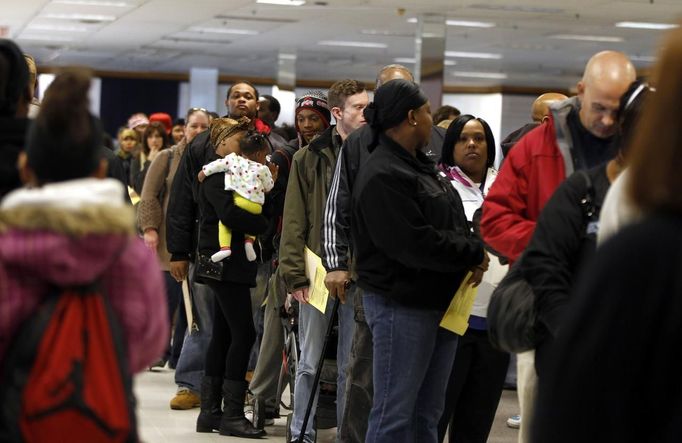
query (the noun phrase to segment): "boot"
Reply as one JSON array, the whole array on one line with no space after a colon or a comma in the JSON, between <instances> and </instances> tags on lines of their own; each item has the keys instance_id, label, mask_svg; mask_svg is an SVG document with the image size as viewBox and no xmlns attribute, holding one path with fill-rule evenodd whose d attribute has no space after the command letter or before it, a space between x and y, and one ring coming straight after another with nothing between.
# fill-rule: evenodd
<instances>
[{"instance_id":1,"label":"boot","mask_svg":"<svg viewBox=\"0 0 682 443\"><path fill-rule=\"evenodd\" d=\"M259 438L267 435L265 431L261 429L257 429L244 417L244 400L247 387L247 382L244 380L224 380L223 385L223 395L225 407L221 420L220 419L219 434L228 436L230 435L242 438Z\"/></svg>"},{"instance_id":2,"label":"boot","mask_svg":"<svg viewBox=\"0 0 682 443\"><path fill-rule=\"evenodd\" d=\"M219 430L222 413L221 405L222 401L222 389L223 377L203 376L201 386L200 413L197 419L196 431L202 433L210 433L215 430Z\"/></svg>"}]
</instances>

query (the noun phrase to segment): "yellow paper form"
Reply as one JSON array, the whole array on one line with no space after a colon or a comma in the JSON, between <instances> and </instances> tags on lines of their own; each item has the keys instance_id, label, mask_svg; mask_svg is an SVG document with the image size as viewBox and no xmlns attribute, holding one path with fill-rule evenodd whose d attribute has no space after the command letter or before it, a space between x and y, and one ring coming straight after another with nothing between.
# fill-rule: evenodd
<instances>
[{"instance_id":1,"label":"yellow paper form","mask_svg":"<svg viewBox=\"0 0 682 443\"><path fill-rule=\"evenodd\" d=\"M324 282L326 275L326 271L319 256L318 256L307 247L305 249L305 255L306 275L310 283L309 292L309 303L323 313L325 313L328 298L329 294Z\"/></svg>"},{"instance_id":2,"label":"yellow paper form","mask_svg":"<svg viewBox=\"0 0 682 443\"><path fill-rule=\"evenodd\" d=\"M478 289L466 284L473 273L468 272L454 296L440 324L440 326L453 332L461 336L465 333L468 327L468 321Z\"/></svg>"}]
</instances>

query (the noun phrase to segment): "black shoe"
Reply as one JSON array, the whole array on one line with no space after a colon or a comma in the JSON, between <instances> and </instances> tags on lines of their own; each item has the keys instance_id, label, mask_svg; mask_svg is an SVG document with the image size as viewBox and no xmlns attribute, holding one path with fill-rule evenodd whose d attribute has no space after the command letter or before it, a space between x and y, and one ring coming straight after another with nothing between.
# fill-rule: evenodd
<instances>
[{"instance_id":1,"label":"black shoe","mask_svg":"<svg viewBox=\"0 0 682 443\"><path fill-rule=\"evenodd\" d=\"M222 377L215 377L205 376L202 378L201 391L201 397L200 404L201 410L197 419L196 432L205 433L210 433L220 428L220 424L223 413L221 408L222 398L222 385L223 381Z\"/></svg>"},{"instance_id":2,"label":"black shoe","mask_svg":"<svg viewBox=\"0 0 682 443\"><path fill-rule=\"evenodd\" d=\"M230 435L242 438L260 438L267 435L263 429L256 429L250 421L248 421L244 415L244 400L248 382L240 380L224 380L222 387L224 403L225 407L220 421L219 434L228 436Z\"/></svg>"}]
</instances>

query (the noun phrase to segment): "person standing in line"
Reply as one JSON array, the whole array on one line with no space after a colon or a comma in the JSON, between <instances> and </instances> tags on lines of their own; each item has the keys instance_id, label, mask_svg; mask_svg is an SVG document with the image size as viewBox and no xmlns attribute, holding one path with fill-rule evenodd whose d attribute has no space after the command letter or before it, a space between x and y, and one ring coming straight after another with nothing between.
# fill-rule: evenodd
<instances>
[{"instance_id":1,"label":"person standing in line","mask_svg":"<svg viewBox=\"0 0 682 443\"><path fill-rule=\"evenodd\" d=\"M368 102L368 96L363 83L350 79L336 82L329 88L329 105L335 112L341 123L328 128L293 156L285 200L279 272L288 290L299 303L299 325L300 357L297 365L294 399L294 410L291 422L291 436L294 441L303 433L305 442L312 443L315 439L312 416L306 428L302 430L304 417L310 396L318 396L319 386L312 385L324 342L324 335L331 317L333 301L330 296L324 315L309 303L309 292L311 283L306 276L305 247L320 256L322 252L322 224L324 209L340 147L350 132L365 124L362 111ZM341 423L344 401L346 370L354 328L352 300L339 296L343 303L339 309L339 328L337 352L337 425ZM306 98L298 105L310 108L302 110L297 114L297 124L303 136L310 139L307 120L314 119L314 114L329 115L328 102L319 96ZM315 413L316 407L314 402L311 414Z\"/></svg>"},{"instance_id":2,"label":"person standing in line","mask_svg":"<svg viewBox=\"0 0 682 443\"><path fill-rule=\"evenodd\" d=\"M213 313L213 297L210 289L207 285L196 282L194 278L194 265L197 242L197 228L199 213L197 206L198 176L202 166L212 160L215 154L208 131L203 131L194 137L183 152L170 192L170 198L166 215L166 242L168 251L171 255L169 266L170 273L178 281L182 281L189 276L194 310L196 327L191 334L186 335L175 373L175 381L178 387L178 393L171 399L171 404L177 404L181 399L177 397L182 394L184 388L196 393L203 389L220 389L220 385L213 387L208 383L202 388L206 351L211 337ZM225 101L229 117L235 119L245 116L252 120L250 128L264 134L269 128L264 123L256 118L258 107L258 90L248 82L238 81L229 88ZM261 265L257 282L265 287L267 268ZM263 260L270 260L265 255Z\"/></svg>"},{"instance_id":3,"label":"person standing in line","mask_svg":"<svg viewBox=\"0 0 682 443\"><path fill-rule=\"evenodd\" d=\"M486 443L500 398L509 361L509 355L492 347L488 338L487 327L487 310L491 294L509 268L502 264L499 257L493 256L490 260L490 268L482 277L468 322L468 328L458 341L456 353L446 392L444 411L438 425L438 441L443 442L449 426L448 439L449 443ZM450 181L462 200L467 220L474 232L479 236L477 224L480 216L480 208L497 175L497 171L493 167L495 159L495 142L491 129L485 120L469 115L462 115L452 122L446 133L442 156L438 166L442 174Z\"/></svg>"},{"instance_id":4,"label":"person standing in line","mask_svg":"<svg viewBox=\"0 0 682 443\"><path fill-rule=\"evenodd\" d=\"M439 326L452 297L470 270L474 273L468 282L478 284L489 260L482 243L469 229L461 199L448 181L440 175L422 150L428 143L433 124L428 99L415 83L407 80L392 80L381 86L364 113L374 135L370 148L373 152L358 174L352 197L352 232L359 286L363 289L365 316L372 334L374 354L373 368L374 397L365 441L369 443L404 441L438 442L437 425L443 410L447 380L452 367L458 340L457 335Z\"/></svg>"},{"instance_id":5,"label":"person standing in line","mask_svg":"<svg viewBox=\"0 0 682 443\"><path fill-rule=\"evenodd\" d=\"M357 281L357 276L353 272L350 224L351 216L351 195L355 179L359 170L370 156L369 146L374 136L371 128L365 125L350 134L343 144L340 153L326 205L323 223L323 263L328 272L325 283L332 296L345 296L345 285L348 280ZM370 332L365 321L362 299L362 289L356 286L356 292L353 300L356 324L351 350L346 391L345 405L352 405L344 409L338 438L345 443L364 443L367 426L367 420L372 403L372 340ZM376 88L393 79L413 80L412 73L402 65L391 64L383 67L377 74ZM444 129L432 126L430 140L424 149L432 160L434 152L440 155L445 133Z\"/></svg>"},{"instance_id":6,"label":"person standing in line","mask_svg":"<svg viewBox=\"0 0 682 443\"><path fill-rule=\"evenodd\" d=\"M539 381L536 415L533 424L533 442L571 443L576 442L677 442L682 440L679 423L682 415L682 360L675 357L682 344L682 272L682 173L682 129L678 123L682 89L679 79L682 74L682 30L676 28L665 38L652 81L657 90L646 102L630 148L629 177L625 193L644 217L638 222L625 228L599 247L595 257L577 280L561 331L548 356L549 366Z\"/></svg>"},{"instance_id":7,"label":"person standing in line","mask_svg":"<svg viewBox=\"0 0 682 443\"><path fill-rule=\"evenodd\" d=\"M532 237L536 222L541 210L562 181L576 170L588 169L613 158L612 142L616 129L616 115L621 97L636 77L635 68L625 54L613 51L604 51L594 55L587 63L582 80L577 84L578 96L559 102L550 107L552 114L548 120L522 137L509 153L502 166L496 180L484 202L481 223L481 231L484 242L512 263L518 259ZM534 351L517 354L517 386L522 419L520 424L519 443L528 443L529 420L532 415L536 380L534 365Z\"/></svg>"},{"instance_id":8,"label":"person standing in line","mask_svg":"<svg viewBox=\"0 0 682 443\"><path fill-rule=\"evenodd\" d=\"M143 186L140 203L138 207L138 224L143 236L146 245L151 249L156 251L164 273L167 291L169 313L171 321L177 307L178 314L173 339L172 347L168 349L158 365L162 367L167 361L172 369L176 367L186 328L187 328L186 315L182 298L181 282L176 281L170 272L170 256L166 244L165 220L173 181L187 144L191 142L195 136L208 128L209 121L207 113L200 110L190 109L187 114L188 124L183 138L180 143L162 151L158 155L151 163ZM183 401L171 402L171 409L189 409L185 406L197 407L199 399L197 394L193 401L190 396L191 391L182 391L182 397Z\"/></svg>"}]
</instances>

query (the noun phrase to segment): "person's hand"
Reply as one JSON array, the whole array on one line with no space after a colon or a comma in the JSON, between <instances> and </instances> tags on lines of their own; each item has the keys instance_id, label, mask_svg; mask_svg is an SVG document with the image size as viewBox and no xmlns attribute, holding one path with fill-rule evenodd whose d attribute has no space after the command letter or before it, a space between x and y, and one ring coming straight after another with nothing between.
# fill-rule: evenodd
<instances>
[{"instance_id":1,"label":"person's hand","mask_svg":"<svg viewBox=\"0 0 682 443\"><path fill-rule=\"evenodd\" d=\"M325 278L325 285L329 291L331 297L338 297L341 303L345 303L346 297L345 291L350 284L351 280L349 271L337 270L328 273Z\"/></svg>"},{"instance_id":2,"label":"person's hand","mask_svg":"<svg viewBox=\"0 0 682 443\"><path fill-rule=\"evenodd\" d=\"M203 170L200 170L200 171L197 178L199 182L200 183L201 183L205 180L206 176Z\"/></svg>"},{"instance_id":3,"label":"person's hand","mask_svg":"<svg viewBox=\"0 0 682 443\"><path fill-rule=\"evenodd\" d=\"M156 252L159 242L159 238L157 230L153 228L149 228L145 230L143 237L145 245L152 250Z\"/></svg>"},{"instance_id":4,"label":"person's hand","mask_svg":"<svg viewBox=\"0 0 682 443\"><path fill-rule=\"evenodd\" d=\"M274 163L268 162L267 165L271 173L273 182L274 181L276 181L278 177L279 166L278 165Z\"/></svg>"},{"instance_id":5,"label":"person's hand","mask_svg":"<svg viewBox=\"0 0 682 443\"><path fill-rule=\"evenodd\" d=\"M173 277L176 281L180 282L186 279L188 274L189 266L189 261L185 260L181 261L170 261L170 272Z\"/></svg>"},{"instance_id":6,"label":"person's hand","mask_svg":"<svg viewBox=\"0 0 682 443\"><path fill-rule=\"evenodd\" d=\"M309 287L305 287L292 291L292 295L298 302L302 304L306 304L309 303Z\"/></svg>"},{"instance_id":7,"label":"person's hand","mask_svg":"<svg viewBox=\"0 0 682 443\"><path fill-rule=\"evenodd\" d=\"M490 259L487 253L484 250L484 254L483 261L479 265L471 269L472 275L467 282L467 285L473 285L471 286L476 287L481 283L483 275L488 269Z\"/></svg>"}]
</instances>

